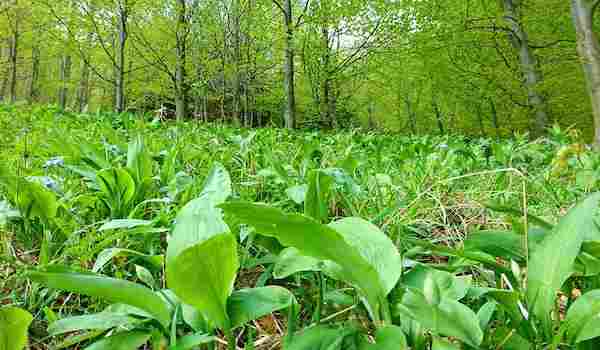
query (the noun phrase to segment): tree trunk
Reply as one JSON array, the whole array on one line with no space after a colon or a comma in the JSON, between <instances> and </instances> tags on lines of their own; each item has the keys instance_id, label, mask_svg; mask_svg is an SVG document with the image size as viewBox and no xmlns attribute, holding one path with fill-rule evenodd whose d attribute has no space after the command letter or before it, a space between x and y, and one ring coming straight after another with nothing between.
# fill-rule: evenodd
<instances>
[{"instance_id":1,"label":"tree trunk","mask_svg":"<svg viewBox=\"0 0 600 350\"><path fill-rule=\"evenodd\" d=\"M337 115L337 104L338 92L335 80L329 79L329 93L328 110L327 114L328 114L330 119L332 128L338 128Z\"/></svg>"},{"instance_id":2,"label":"tree trunk","mask_svg":"<svg viewBox=\"0 0 600 350\"><path fill-rule=\"evenodd\" d=\"M68 86L70 81L71 73L71 67L72 63L70 55L65 55L61 57L59 73L59 80L61 85L58 92L58 105L61 110L65 110L67 106L68 98Z\"/></svg>"},{"instance_id":3,"label":"tree trunk","mask_svg":"<svg viewBox=\"0 0 600 350\"><path fill-rule=\"evenodd\" d=\"M501 136L501 134L498 119L496 107L494 101L490 97L489 101L492 119L492 122L496 131L496 135L499 140Z\"/></svg>"},{"instance_id":4,"label":"tree trunk","mask_svg":"<svg viewBox=\"0 0 600 350\"><path fill-rule=\"evenodd\" d=\"M437 125L441 135L445 135L445 130L443 121L443 117L437 101L437 96L434 94L432 98L432 107L434 111L436 119Z\"/></svg>"},{"instance_id":5,"label":"tree trunk","mask_svg":"<svg viewBox=\"0 0 600 350\"><path fill-rule=\"evenodd\" d=\"M115 73L115 110L118 114L125 110L125 78L124 80L125 72L125 56L126 44L128 36L127 26L128 18L128 10L126 2L128 0L119 0L117 5L118 21L118 35L116 49L114 73Z\"/></svg>"},{"instance_id":6,"label":"tree trunk","mask_svg":"<svg viewBox=\"0 0 600 350\"><path fill-rule=\"evenodd\" d=\"M233 119L238 125L242 125L241 86L241 71L240 67L241 61L241 39L240 16L241 17L239 0L232 0L233 32L233 66L234 70L233 83Z\"/></svg>"},{"instance_id":7,"label":"tree trunk","mask_svg":"<svg viewBox=\"0 0 600 350\"><path fill-rule=\"evenodd\" d=\"M417 131L416 130L416 116L409 96L405 96L404 99L407 114L409 121L410 128L413 135L416 135Z\"/></svg>"},{"instance_id":8,"label":"tree trunk","mask_svg":"<svg viewBox=\"0 0 600 350\"><path fill-rule=\"evenodd\" d=\"M81 60L81 66L80 79L77 94L77 111L80 113L86 110L88 105L89 97L89 76L90 70L88 65L85 60Z\"/></svg>"},{"instance_id":9,"label":"tree trunk","mask_svg":"<svg viewBox=\"0 0 600 350\"><path fill-rule=\"evenodd\" d=\"M291 129L295 128L296 124L296 111L294 77L295 73L294 64L294 58L293 37L294 35L292 19L292 0L284 0L284 22L286 34L285 37L285 50L284 73L284 88L286 96L286 103L284 119L285 121L285 127Z\"/></svg>"},{"instance_id":10,"label":"tree trunk","mask_svg":"<svg viewBox=\"0 0 600 350\"><path fill-rule=\"evenodd\" d=\"M480 129L480 133L482 137L486 137L484 122L483 118L483 114L481 108L481 106L478 102L476 105L476 115Z\"/></svg>"},{"instance_id":11,"label":"tree trunk","mask_svg":"<svg viewBox=\"0 0 600 350\"><path fill-rule=\"evenodd\" d=\"M30 104L37 101L39 97L38 83L39 79L40 65L40 51L39 47L36 42L32 48L31 60L32 58L32 64L31 68L32 70L30 79L29 83L28 94L28 101Z\"/></svg>"},{"instance_id":12,"label":"tree trunk","mask_svg":"<svg viewBox=\"0 0 600 350\"><path fill-rule=\"evenodd\" d=\"M223 25L223 35L222 39L223 41L222 54L221 56L222 60L222 64L221 68L222 72L222 80L221 103L220 105L222 122L225 122L226 116L225 106L227 94L227 77L226 73L227 57L227 36L226 23L224 20Z\"/></svg>"},{"instance_id":13,"label":"tree trunk","mask_svg":"<svg viewBox=\"0 0 600 350\"><path fill-rule=\"evenodd\" d=\"M322 67L321 84L319 96L320 98L320 113L322 124L332 126L329 113L330 86L329 68L330 64L329 30L323 25L321 29L321 43L322 47L321 62Z\"/></svg>"},{"instance_id":14,"label":"tree trunk","mask_svg":"<svg viewBox=\"0 0 600 350\"><path fill-rule=\"evenodd\" d=\"M175 95L176 115L177 121L182 121L187 115L187 100L186 72L185 68L186 64L186 50L187 38L189 31L189 24L187 18L186 0L178 0L178 14L176 38L176 61L175 84Z\"/></svg>"},{"instance_id":15,"label":"tree trunk","mask_svg":"<svg viewBox=\"0 0 600 350\"><path fill-rule=\"evenodd\" d=\"M4 101L6 96L6 92L8 87L9 81L9 73L8 64L4 65L4 57L6 57L6 63L8 63L9 59L9 55L10 47L6 46L8 47L0 47L0 62L3 63L2 70L0 73L2 73L3 77L2 82L0 86L0 101Z\"/></svg>"},{"instance_id":16,"label":"tree trunk","mask_svg":"<svg viewBox=\"0 0 600 350\"><path fill-rule=\"evenodd\" d=\"M600 45L596 34L593 29L593 21L594 13L600 3L598 0L593 1L585 0L571 0L572 17L577 33L577 47L586 80L588 93L591 99L595 133L594 142L596 149L600 148Z\"/></svg>"},{"instance_id":17,"label":"tree trunk","mask_svg":"<svg viewBox=\"0 0 600 350\"><path fill-rule=\"evenodd\" d=\"M503 0L505 16L506 21L510 24L511 32L509 38L513 46L518 52L522 74L524 79L524 85L528 94L528 103L535 113L534 133L539 136L544 134L548 123L548 106L545 98L539 90L543 78L541 72L538 68L538 61L529 44L528 34L522 24L519 12L520 0Z\"/></svg>"},{"instance_id":18,"label":"tree trunk","mask_svg":"<svg viewBox=\"0 0 600 350\"><path fill-rule=\"evenodd\" d=\"M16 18L11 38L9 39L10 43L9 54L9 100L11 103L15 103L17 99L17 59L18 55L19 35L19 25L18 18Z\"/></svg>"}]
</instances>

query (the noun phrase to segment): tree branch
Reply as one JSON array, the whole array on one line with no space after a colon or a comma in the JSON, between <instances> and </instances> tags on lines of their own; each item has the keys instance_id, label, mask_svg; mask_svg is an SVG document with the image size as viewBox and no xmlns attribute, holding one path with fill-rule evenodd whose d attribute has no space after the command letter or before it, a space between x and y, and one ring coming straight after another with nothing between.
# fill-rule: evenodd
<instances>
[{"instance_id":1,"label":"tree branch","mask_svg":"<svg viewBox=\"0 0 600 350\"><path fill-rule=\"evenodd\" d=\"M281 10L284 15L287 15L287 13L281 4L282 3L280 3L276 0L272 0L275 5Z\"/></svg>"}]
</instances>

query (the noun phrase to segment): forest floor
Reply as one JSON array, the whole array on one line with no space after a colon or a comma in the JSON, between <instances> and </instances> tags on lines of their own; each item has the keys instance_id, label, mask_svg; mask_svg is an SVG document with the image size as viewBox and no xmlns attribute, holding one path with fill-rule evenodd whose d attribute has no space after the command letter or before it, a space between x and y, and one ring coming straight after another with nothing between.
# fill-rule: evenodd
<instances>
[{"instance_id":1,"label":"forest floor","mask_svg":"<svg viewBox=\"0 0 600 350\"><path fill-rule=\"evenodd\" d=\"M578 299L569 292L593 290L590 278L600 271L600 258L593 240L581 238L577 247L553 247L544 236L561 234L562 218L569 210L577 216L563 238L577 236L579 226L594 223L595 207L584 201L584 210L573 206L598 189L600 156L584 148L577 132L553 128L547 138L532 141L524 137L499 140L459 136L411 136L352 130L333 132L292 131L281 129L243 129L211 124L166 122L127 115L61 113L54 109L1 107L0 118L0 268L0 310L27 310L33 317L28 336L32 348L138 349L187 349L231 346L233 339L239 349L273 349L285 344L287 349L388 349L387 341L417 349L489 348L497 349L499 344L550 344L541 319L526 320L532 327L516 325L524 303L532 314L546 306L531 299L537 275L528 276L530 284L523 283L524 275L551 263L532 260L565 255L568 267L570 248L579 273L563 275L561 265L548 273L561 281L543 287L563 291L569 305ZM591 338L567 333L558 341L573 345Z\"/></svg>"}]
</instances>

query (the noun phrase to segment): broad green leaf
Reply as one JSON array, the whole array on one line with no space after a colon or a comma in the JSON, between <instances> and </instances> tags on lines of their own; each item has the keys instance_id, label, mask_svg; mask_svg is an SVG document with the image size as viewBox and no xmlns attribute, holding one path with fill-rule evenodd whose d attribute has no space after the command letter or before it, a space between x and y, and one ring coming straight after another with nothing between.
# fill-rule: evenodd
<instances>
[{"instance_id":1,"label":"broad green leaf","mask_svg":"<svg viewBox=\"0 0 600 350\"><path fill-rule=\"evenodd\" d=\"M425 283L427 276L431 276L438 286L441 291L441 296L445 298L449 298L453 300L460 300L466 295L470 285L469 281L463 278L458 278L448 272L437 270L422 264L418 264L402 276L402 284L406 286L418 289L424 291Z\"/></svg>"},{"instance_id":2,"label":"broad green leaf","mask_svg":"<svg viewBox=\"0 0 600 350\"><path fill-rule=\"evenodd\" d=\"M199 197L191 201L181 209L176 218L176 223L172 235L169 237L167 251L167 273L174 260L186 249L191 247L216 235L229 232L229 229L223 220L221 209L215 207L224 202L231 193L231 181L229 175L223 166L217 163L213 167L209 175L204 184L203 189Z\"/></svg>"},{"instance_id":3,"label":"broad green leaf","mask_svg":"<svg viewBox=\"0 0 600 350\"><path fill-rule=\"evenodd\" d=\"M199 310L192 306L186 304L182 304L182 317L185 323L189 326L195 331L202 332L207 332L215 328L206 320L204 316Z\"/></svg>"},{"instance_id":4,"label":"broad green leaf","mask_svg":"<svg viewBox=\"0 0 600 350\"><path fill-rule=\"evenodd\" d=\"M156 285L155 280L152 274L149 270L144 267L139 265L135 265L136 273L136 275L140 281L147 285L149 287L154 288Z\"/></svg>"},{"instance_id":5,"label":"broad green leaf","mask_svg":"<svg viewBox=\"0 0 600 350\"><path fill-rule=\"evenodd\" d=\"M305 202L306 194L308 189L308 185L297 185L295 186L289 187L286 191L287 196L294 202L297 204L301 204Z\"/></svg>"},{"instance_id":6,"label":"broad green leaf","mask_svg":"<svg viewBox=\"0 0 600 350\"><path fill-rule=\"evenodd\" d=\"M593 276L600 274L600 259L582 250L577 257L574 266L574 273L575 275L588 277Z\"/></svg>"},{"instance_id":7,"label":"broad green leaf","mask_svg":"<svg viewBox=\"0 0 600 350\"><path fill-rule=\"evenodd\" d=\"M565 319L566 325L566 332L568 339L571 344L576 344L593 338L600 337L600 290L592 290L579 297L569 308Z\"/></svg>"},{"instance_id":8,"label":"broad green leaf","mask_svg":"<svg viewBox=\"0 0 600 350\"><path fill-rule=\"evenodd\" d=\"M294 296L291 292L284 288L276 286L245 289L238 290L232 293L227 302L227 310L231 323L231 327L238 327L243 325L248 322L269 314L273 312L287 308L291 305L294 300Z\"/></svg>"},{"instance_id":9,"label":"broad green leaf","mask_svg":"<svg viewBox=\"0 0 600 350\"><path fill-rule=\"evenodd\" d=\"M112 278L96 274L89 273L65 272L55 272L48 270L47 272L41 271L28 272L29 278L48 287L100 298L117 303L122 303L134 306L147 312L159 321L163 326L167 326L170 322L170 313L168 307L161 297L156 294L151 290L141 285L124 280Z\"/></svg>"},{"instance_id":10,"label":"broad green leaf","mask_svg":"<svg viewBox=\"0 0 600 350\"><path fill-rule=\"evenodd\" d=\"M345 350L344 343L346 338L356 334L356 330L352 328L333 328L328 326L320 325L305 330L301 333L294 336L290 344L286 345L286 350Z\"/></svg>"},{"instance_id":11,"label":"broad green leaf","mask_svg":"<svg viewBox=\"0 0 600 350\"><path fill-rule=\"evenodd\" d=\"M273 269L273 276L278 279L286 278L298 272L309 271L322 271L324 268L324 261L310 256L302 255L299 250L293 247L291 247L283 250L279 255Z\"/></svg>"},{"instance_id":12,"label":"broad green leaf","mask_svg":"<svg viewBox=\"0 0 600 350\"><path fill-rule=\"evenodd\" d=\"M478 232L470 233L464 243L464 249L467 251L480 251L491 255L495 257L499 257L507 260L524 261L525 257L523 245L523 236L518 234L513 231L480 231Z\"/></svg>"},{"instance_id":13,"label":"broad green leaf","mask_svg":"<svg viewBox=\"0 0 600 350\"><path fill-rule=\"evenodd\" d=\"M148 226L152 225L152 221L147 220L131 219L116 219L108 222L102 225L97 231L103 231L121 229L130 229L142 226Z\"/></svg>"},{"instance_id":14,"label":"broad green leaf","mask_svg":"<svg viewBox=\"0 0 600 350\"><path fill-rule=\"evenodd\" d=\"M120 256L129 256L138 257L143 259L153 264L156 268L161 268L163 263L163 259L164 259L162 255L146 255L133 250L126 249L120 248L109 248L104 250L99 253L92 269L93 272L98 272L108 263L114 258Z\"/></svg>"},{"instance_id":15,"label":"broad green leaf","mask_svg":"<svg viewBox=\"0 0 600 350\"><path fill-rule=\"evenodd\" d=\"M363 343L359 348L359 350L403 350L408 349L408 347L405 335L400 327L391 325L379 328L375 334L375 344Z\"/></svg>"},{"instance_id":16,"label":"broad green leaf","mask_svg":"<svg viewBox=\"0 0 600 350\"><path fill-rule=\"evenodd\" d=\"M85 348L85 350L137 350L149 340L151 336L149 333L141 331L130 331L128 332L123 332L112 335L102 339Z\"/></svg>"},{"instance_id":17,"label":"broad green leaf","mask_svg":"<svg viewBox=\"0 0 600 350\"><path fill-rule=\"evenodd\" d=\"M364 259L374 267L378 274L386 295L393 289L401 276L402 268L402 259L397 249L392 241L378 227L367 221L360 218L355 218L349 217L330 223L328 226L340 233L348 244L356 248Z\"/></svg>"},{"instance_id":18,"label":"broad green leaf","mask_svg":"<svg viewBox=\"0 0 600 350\"><path fill-rule=\"evenodd\" d=\"M479 325L479 321L475 313L466 306L454 300L447 298L441 298L439 305L431 305L427 300L424 294L415 289L408 289L404 295L400 304L397 304L397 308L400 313L411 318L419 323L424 327L436 333L441 335L454 337L474 347L478 347L482 341L483 337L483 333Z\"/></svg>"},{"instance_id":19,"label":"broad green leaf","mask_svg":"<svg viewBox=\"0 0 600 350\"><path fill-rule=\"evenodd\" d=\"M236 216L241 222L255 227L257 233L277 238L282 245L295 247L304 254L323 260L331 260L342 268L341 274L344 280L356 285L365 295L370 305L375 309L381 299L387 294L386 290L392 283L396 271L391 271L380 278L377 268L387 273L388 269L398 268L401 263L391 266L386 266L382 264L372 265L366 258L383 259L387 261L394 261L396 256L384 257L383 255L389 251L388 247L380 247L381 252L375 252L371 249L377 245L370 244L364 248L368 255L367 257L361 255L360 247L353 245L372 238L374 242L384 241L384 239L375 236L382 233L365 224L360 226L369 228L364 239L356 239L355 231L350 232L347 239L345 235L330 226L323 225L311 218L297 214L287 214L278 209L259 204L239 203L227 203L220 206L227 212ZM345 230L351 225L351 221L344 221L336 226ZM351 220L358 223L359 218ZM374 310L375 318L379 312Z\"/></svg>"},{"instance_id":20,"label":"broad green leaf","mask_svg":"<svg viewBox=\"0 0 600 350\"><path fill-rule=\"evenodd\" d=\"M573 272L573 265L580 251L583 242L586 238L599 234L595 219L600 199L600 193L596 193L569 211L567 215L560 220L553 230L536 248L531 255L529 260L528 273L527 297L530 308L537 318L543 322L547 332L551 330L551 315L555 305L556 294L564 283Z\"/></svg>"},{"instance_id":21,"label":"broad green leaf","mask_svg":"<svg viewBox=\"0 0 600 350\"><path fill-rule=\"evenodd\" d=\"M128 315L144 318L153 318L152 314L148 313L148 312L136 307L126 304L120 303L112 304L107 307L103 312L115 314Z\"/></svg>"},{"instance_id":22,"label":"broad green leaf","mask_svg":"<svg viewBox=\"0 0 600 350\"><path fill-rule=\"evenodd\" d=\"M309 173L308 178L308 187L305 195L304 206L304 211L305 215L309 216L320 222L327 221L329 213L329 200L333 183L334 183L333 178L318 170L314 170Z\"/></svg>"},{"instance_id":23,"label":"broad green leaf","mask_svg":"<svg viewBox=\"0 0 600 350\"><path fill-rule=\"evenodd\" d=\"M521 301L519 293L514 291L498 289L488 289L485 294L486 294L498 303L501 308L503 309L516 325L520 324L525 318L529 316L525 308L523 303Z\"/></svg>"},{"instance_id":24,"label":"broad green leaf","mask_svg":"<svg viewBox=\"0 0 600 350\"><path fill-rule=\"evenodd\" d=\"M198 332L209 332L209 327L208 323L200 311L194 307L187 304L183 303L181 304L182 316L184 322L194 330Z\"/></svg>"},{"instance_id":25,"label":"broad green leaf","mask_svg":"<svg viewBox=\"0 0 600 350\"><path fill-rule=\"evenodd\" d=\"M7 194L22 216L31 218L36 217L46 220L56 217L59 205L55 193L36 181L31 181L11 174L4 168L0 168L0 186L5 185ZM15 214L14 211L11 215Z\"/></svg>"},{"instance_id":26,"label":"broad green leaf","mask_svg":"<svg viewBox=\"0 0 600 350\"><path fill-rule=\"evenodd\" d=\"M27 335L29 326L33 320L33 316L28 312L19 308L13 307L2 307L0 310L0 350L21 350L27 345Z\"/></svg>"},{"instance_id":27,"label":"broad green leaf","mask_svg":"<svg viewBox=\"0 0 600 350\"><path fill-rule=\"evenodd\" d=\"M494 301L488 301L482 306L480 308L477 313L477 318L478 316L480 328L484 331L486 330L497 308L497 303Z\"/></svg>"},{"instance_id":28,"label":"broad green leaf","mask_svg":"<svg viewBox=\"0 0 600 350\"><path fill-rule=\"evenodd\" d=\"M167 282L169 287L182 301L199 309L209 321L216 323L220 327L225 327L229 321L227 314L227 299L231 293L239 265L237 253L237 243L233 235L225 232L184 250L167 266Z\"/></svg>"},{"instance_id":29,"label":"broad green leaf","mask_svg":"<svg viewBox=\"0 0 600 350\"><path fill-rule=\"evenodd\" d=\"M147 151L142 137L139 135L129 143L127 157L127 167L132 173L136 183L141 184L147 179L152 178L152 159L150 155Z\"/></svg>"},{"instance_id":30,"label":"broad green leaf","mask_svg":"<svg viewBox=\"0 0 600 350\"><path fill-rule=\"evenodd\" d=\"M111 168L99 171L96 176L97 183L100 190L106 197L111 208L118 208L127 205L133 198L135 194L135 190L136 186L134 180L128 172L121 168Z\"/></svg>"},{"instance_id":31,"label":"broad green leaf","mask_svg":"<svg viewBox=\"0 0 600 350\"><path fill-rule=\"evenodd\" d=\"M48 328L48 333L53 336L66 333L83 330L107 330L111 328L127 325L134 324L140 321L139 319L120 313L102 312L100 313L64 318L51 323Z\"/></svg>"},{"instance_id":32,"label":"broad green leaf","mask_svg":"<svg viewBox=\"0 0 600 350\"><path fill-rule=\"evenodd\" d=\"M8 221L14 218L20 217L20 215L19 211L11 208L9 203L6 201L0 201L0 227L6 225Z\"/></svg>"}]
</instances>

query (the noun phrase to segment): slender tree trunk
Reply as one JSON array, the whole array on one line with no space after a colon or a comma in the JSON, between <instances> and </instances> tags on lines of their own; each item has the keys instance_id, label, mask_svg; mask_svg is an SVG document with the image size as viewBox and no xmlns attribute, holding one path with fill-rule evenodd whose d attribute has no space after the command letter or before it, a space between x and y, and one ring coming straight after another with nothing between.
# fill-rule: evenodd
<instances>
[{"instance_id":1,"label":"slender tree trunk","mask_svg":"<svg viewBox=\"0 0 600 350\"><path fill-rule=\"evenodd\" d=\"M60 62L59 76L59 80L61 85L58 92L58 104L61 110L65 110L67 106L68 98L68 86L70 82L71 74L71 69L72 61L70 55L66 54L67 55L62 56Z\"/></svg>"},{"instance_id":2,"label":"slender tree trunk","mask_svg":"<svg viewBox=\"0 0 600 350\"><path fill-rule=\"evenodd\" d=\"M492 121L494 128L496 131L496 135L499 140L501 136L501 135L499 123L497 114L497 110L494 102L492 98L489 98L490 109L491 113Z\"/></svg>"},{"instance_id":3,"label":"slender tree trunk","mask_svg":"<svg viewBox=\"0 0 600 350\"><path fill-rule=\"evenodd\" d=\"M285 38L285 50L284 73L284 88L286 96L286 103L284 119L286 128L293 129L296 125L296 113L295 90L295 85L294 50L293 44L294 34L294 30L292 21L293 17L292 10L292 0L284 0L284 24L286 33Z\"/></svg>"},{"instance_id":4,"label":"slender tree trunk","mask_svg":"<svg viewBox=\"0 0 600 350\"><path fill-rule=\"evenodd\" d=\"M600 0L571 0L572 17L577 33L577 47L586 80L588 93L591 99L595 133L594 142L596 149L600 149L600 44L593 27L593 20L595 11L600 3Z\"/></svg>"},{"instance_id":5,"label":"slender tree trunk","mask_svg":"<svg viewBox=\"0 0 600 350\"><path fill-rule=\"evenodd\" d=\"M416 116L409 96L405 96L404 99L406 110L409 121L410 128L413 135L416 135Z\"/></svg>"},{"instance_id":6,"label":"slender tree trunk","mask_svg":"<svg viewBox=\"0 0 600 350\"><path fill-rule=\"evenodd\" d=\"M222 60L222 68L221 66L222 73L222 77L221 106L220 104L222 122L225 122L226 118L225 106L227 94L227 77L226 73L227 57L227 29L226 22L224 19L223 26L223 38L222 56L221 54Z\"/></svg>"},{"instance_id":7,"label":"slender tree trunk","mask_svg":"<svg viewBox=\"0 0 600 350\"><path fill-rule=\"evenodd\" d=\"M80 113L86 110L88 105L89 97L89 86L90 70L88 65L85 60L81 60L80 67L80 79L78 88L77 93L77 99L76 103L77 107L77 111Z\"/></svg>"},{"instance_id":8,"label":"slender tree trunk","mask_svg":"<svg viewBox=\"0 0 600 350\"><path fill-rule=\"evenodd\" d=\"M437 97L434 92L432 99L432 106L436 119L437 125L441 135L445 135L445 130L443 121L443 117L440 109L438 104Z\"/></svg>"},{"instance_id":9,"label":"slender tree trunk","mask_svg":"<svg viewBox=\"0 0 600 350\"><path fill-rule=\"evenodd\" d=\"M482 137L485 137L486 136L484 123L482 109L481 111L481 106L478 102L476 105L476 115L480 129L480 133Z\"/></svg>"},{"instance_id":10,"label":"slender tree trunk","mask_svg":"<svg viewBox=\"0 0 600 350\"><path fill-rule=\"evenodd\" d=\"M333 79L329 79L329 94L328 109L327 113L330 119L332 128L338 128L337 115L337 104L338 92L337 88L336 83Z\"/></svg>"},{"instance_id":11,"label":"slender tree trunk","mask_svg":"<svg viewBox=\"0 0 600 350\"><path fill-rule=\"evenodd\" d=\"M241 13L239 0L232 0L233 32L233 67L234 71L233 82L233 120L240 125L242 124L241 85L241 34L240 19Z\"/></svg>"},{"instance_id":12,"label":"slender tree trunk","mask_svg":"<svg viewBox=\"0 0 600 350\"><path fill-rule=\"evenodd\" d=\"M535 115L534 128L534 134L539 135L544 135L548 122L548 108L546 100L542 93L539 91L541 83L543 79L541 71L538 68L538 61L529 44L528 34L523 25L519 10L521 0L503 0L505 18L511 28L511 32L509 38L514 47L518 51L520 62L521 70L524 77L524 85L528 93L528 103L533 110Z\"/></svg>"},{"instance_id":13,"label":"slender tree trunk","mask_svg":"<svg viewBox=\"0 0 600 350\"><path fill-rule=\"evenodd\" d=\"M116 48L115 67L114 66L115 74L115 111L119 113L125 111L125 71L126 57L125 53L128 36L128 30L127 26L128 20L128 11L127 0L119 0L117 5L118 21L118 35Z\"/></svg>"},{"instance_id":14,"label":"slender tree trunk","mask_svg":"<svg viewBox=\"0 0 600 350\"><path fill-rule=\"evenodd\" d=\"M40 51L37 41L32 48L31 58L32 62L31 65L31 75L29 83L28 94L28 101L30 104L36 102L39 97L38 83L39 79L40 65Z\"/></svg>"},{"instance_id":15,"label":"slender tree trunk","mask_svg":"<svg viewBox=\"0 0 600 350\"><path fill-rule=\"evenodd\" d=\"M9 54L10 48L8 47L0 47L0 63L2 63L4 68L2 70L3 77L2 82L0 86L0 101L4 101L9 82L9 71L8 67L9 59ZM6 63L5 65L4 56L6 56Z\"/></svg>"},{"instance_id":16,"label":"slender tree trunk","mask_svg":"<svg viewBox=\"0 0 600 350\"><path fill-rule=\"evenodd\" d=\"M17 68L18 70L17 62L18 58L19 36L20 36L19 29L19 19L15 17L14 29L13 29L11 38L9 39L10 43L9 56L9 100L11 103L15 103L17 99Z\"/></svg>"},{"instance_id":17,"label":"slender tree trunk","mask_svg":"<svg viewBox=\"0 0 600 350\"><path fill-rule=\"evenodd\" d=\"M186 0L178 0L178 19L177 21L178 29L176 33L176 61L175 84L175 94L176 116L177 120L182 121L187 115L187 88L186 79L187 81L185 66L186 66L187 42L187 38L189 31L189 26L186 3Z\"/></svg>"},{"instance_id":18,"label":"slender tree trunk","mask_svg":"<svg viewBox=\"0 0 600 350\"><path fill-rule=\"evenodd\" d=\"M321 62L322 67L321 68L322 72L321 77L321 84L319 96L320 98L320 114L322 123L331 127L333 126L331 122L329 113L330 85L329 69L330 63L329 31L323 23L321 30L321 43L322 47Z\"/></svg>"}]
</instances>

